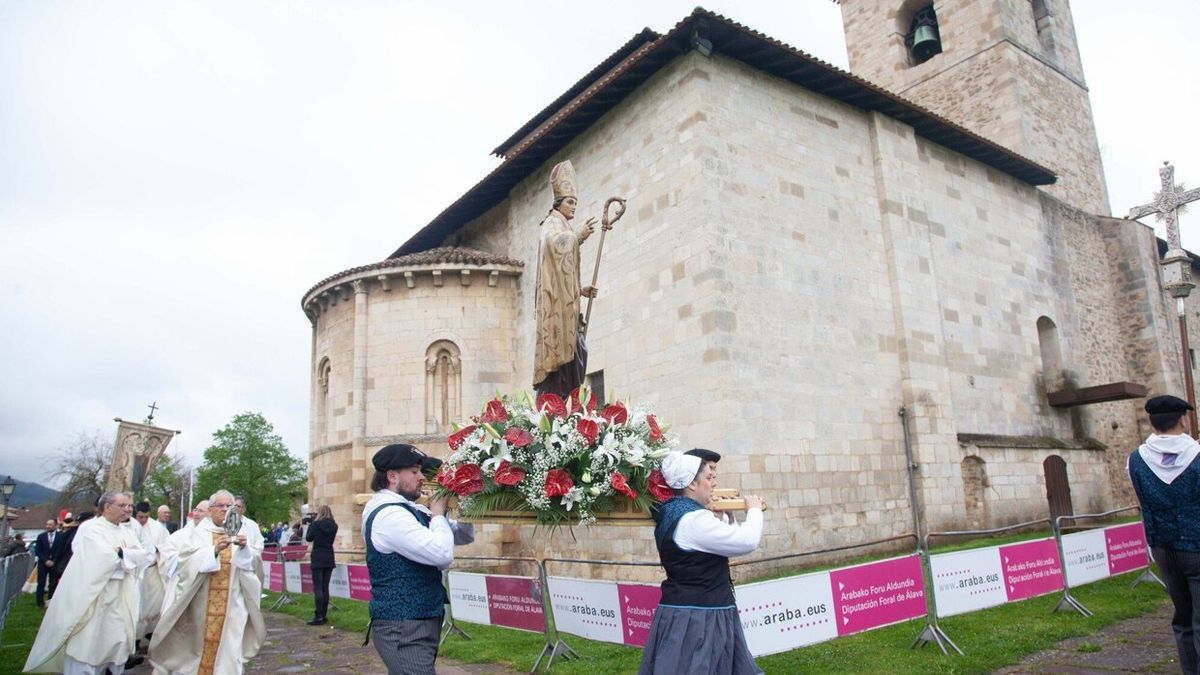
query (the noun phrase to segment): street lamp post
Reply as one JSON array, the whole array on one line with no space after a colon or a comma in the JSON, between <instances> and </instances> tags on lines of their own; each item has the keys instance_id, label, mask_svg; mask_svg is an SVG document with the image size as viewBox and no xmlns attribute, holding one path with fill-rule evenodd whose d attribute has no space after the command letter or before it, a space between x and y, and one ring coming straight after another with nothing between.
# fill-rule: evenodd
<instances>
[{"instance_id":1,"label":"street lamp post","mask_svg":"<svg viewBox=\"0 0 1200 675\"><path fill-rule=\"evenodd\" d=\"M11 476L8 476L5 481L0 482L0 494L3 498L4 513L3 524L3 541L6 543L9 535L9 501L17 485Z\"/></svg>"}]
</instances>

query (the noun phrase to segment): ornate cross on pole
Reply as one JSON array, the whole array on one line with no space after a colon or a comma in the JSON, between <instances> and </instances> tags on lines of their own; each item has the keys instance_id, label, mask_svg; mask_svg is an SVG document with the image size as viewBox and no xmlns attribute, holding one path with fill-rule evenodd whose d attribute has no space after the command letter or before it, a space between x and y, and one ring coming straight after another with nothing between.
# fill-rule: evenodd
<instances>
[{"instance_id":1,"label":"ornate cross on pole","mask_svg":"<svg viewBox=\"0 0 1200 675\"><path fill-rule=\"evenodd\" d=\"M1177 217L1178 209L1189 202L1200 201L1200 188L1184 191L1179 190L1174 179L1174 167L1166 161L1159 170L1161 187L1154 202L1131 209L1127 218L1136 219L1152 214L1165 223L1168 241L1168 250L1160 263L1163 269L1163 285L1175 299L1181 336L1182 357L1187 399L1194 409L1196 404L1186 320L1185 300L1195 286L1190 274L1191 259L1182 248ZM1198 432L1196 411L1189 412L1190 431L1194 437Z\"/></svg>"},{"instance_id":2,"label":"ornate cross on pole","mask_svg":"<svg viewBox=\"0 0 1200 675\"><path fill-rule=\"evenodd\" d=\"M157 409L156 402L152 402L151 406L147 406L150 408L150 413L147 418L146 421L147 424L151 424L154 418L154 414Z\"/></svg>"}]
</instances>

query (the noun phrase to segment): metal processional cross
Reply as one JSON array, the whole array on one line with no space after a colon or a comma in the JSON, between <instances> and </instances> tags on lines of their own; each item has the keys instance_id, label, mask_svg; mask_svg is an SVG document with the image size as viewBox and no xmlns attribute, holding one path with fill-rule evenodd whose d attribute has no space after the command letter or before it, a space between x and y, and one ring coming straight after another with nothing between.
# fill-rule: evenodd
<instances>
[{"instance_id":1,"label":"metal processional cross","mask_svg":"<svg viewBox=\"0 0 1200 675\"><path fill-rule=\"evenodd\" d=\"M149 406L146 407L150 408L150 413L146 420L146 424L152 424L154 418L154 414L158 408L155 401Z\"/></svg>"},{"instance_id":2,"label":"metal processional cross","mask_svg":"<svg viewBox=\"0 0 1200 675\"><path fill-rule=\"evenodd\" d=\"M1176 300L1177 311L1180 328L1183 364L1187 400L1194 408L1196 404L1192 373L1192 367L1186 322L1185 300L1196 285L1191 279L1190 272L1191 259L1182 248L1178 223L1178 209L1189 202L1200 201L1200 188L1184 191L1180 191L1174 180L1174 167L1165 161L1163 167L1159 169L1161 188L1154 202L1131 209L1127 218L1136 219L1152 214L1165 223L1168 242L1168 250L1160 263L1163 268L1163 285ZM1190 429L1193 436L1198 433L1196 411L1189 412Z\"/></svg>"}]
</instances>

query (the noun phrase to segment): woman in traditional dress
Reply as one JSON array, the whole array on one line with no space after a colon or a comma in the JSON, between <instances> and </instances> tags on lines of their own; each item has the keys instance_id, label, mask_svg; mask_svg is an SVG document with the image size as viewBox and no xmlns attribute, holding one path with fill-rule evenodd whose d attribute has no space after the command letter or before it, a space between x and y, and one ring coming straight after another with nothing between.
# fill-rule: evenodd
<instances>
[{"instance_id":1,"label":"woman in traditional dress","mask_svg":"<svg viewBox=\"0 0 1200 675\"><path fill-rule=\"evenodd\" d=\"M738 614L729 567L729 556L744 555L756 549L761 538L763 522L761 497L746 495L747 516L741 525L725 520L704 507L711 499L716 483L715 466L721 455L708 450L694 449L685 453L671 452L663 460L661 469L665 482L677 495L654 510L656 544L668 578L662 584L662 594L644 649L639 675L673 675L679 673L703 673L715 675L760 675L763 671L757 667L749 650Z\"/></svg>"},{"instance_id":2,"label":"woman in traditional dress","mask_svg":"<svg viewBox=\"0 0 1200 675\"><path fill-rule=\"evenodd\" d=\"M318 510L315 520L309 525L305 538L313 544L310 559L311 563L312 585L315 601L315 610L314 617L307 625L322 625L327 623L327 613L329 601L329 586L332 572L335 566L335 559L333 545L338 529L329 505L322 505Z\"/></svg>"}]
</instances>

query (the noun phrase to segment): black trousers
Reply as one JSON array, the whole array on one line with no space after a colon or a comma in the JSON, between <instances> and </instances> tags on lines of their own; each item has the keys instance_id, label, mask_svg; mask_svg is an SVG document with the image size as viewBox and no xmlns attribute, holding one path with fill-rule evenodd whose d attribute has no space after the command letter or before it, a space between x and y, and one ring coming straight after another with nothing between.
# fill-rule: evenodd
<instances>
[{"instance_id":1,"label":"black trousers","mask_svg":"<svg viewBox=\"0 0 1200 675\"><path fill-rule=\"evenodd\" d=\"M39 608L44 605L44 601L46 597L52 598L53 594L53 586L50 587L50 591L48 597L46 594L47 587L49 583L51 575L51 570L45 566L45 561L39 560L35 563L37 564L36 600L36 604Z\"/></svg>"},{"instance_id":2,"label":"black trousers","mask_svg":"<svg viewBox=\"0 0 1200 675\"><path fill-rule=\"evenodd\" d=\"M312 568L311 571L313 583L313 592L315 600L315 609L314 618L319 619L324 619L327 615L329 600L329 585L333 568Z\"/></svg>"},{"instance_id":3,"label":"black trousers","mask_svg":"<svg viewBox=\"0 0 1200 675\"><path fill-rule=\"evenodd\" d=\"M1182 673L1193 675L1200 673L1200 601L1200 554L1155 546L1152 551L1174 606L1172 626Z\"/></svg>"}]
</instances>

